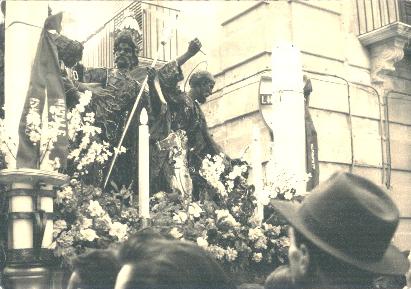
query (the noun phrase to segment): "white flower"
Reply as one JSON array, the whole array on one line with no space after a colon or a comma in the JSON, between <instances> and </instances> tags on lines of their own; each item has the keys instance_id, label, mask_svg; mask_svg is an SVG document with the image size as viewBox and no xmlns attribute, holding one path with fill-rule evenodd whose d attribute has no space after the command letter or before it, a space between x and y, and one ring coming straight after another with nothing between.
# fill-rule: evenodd
<instances>
[{"instance_id":1,"label":"white flower","mask_svg":"<svg viewBox=\"0 0 411 289\"><path fill-rule=\"evenodd\" d=\"M269 194L270 198L273 199L277 198L278 194L276 190L274 189L275 190L271 190Z\"/></svg>"},{"instance_id":2,"label":"white flower","mask_svg":"<svg viewBox=\"0 0 411 289\"><path fill-rule=\"evenodd\" d=\"M225 253L226 253L226 257L227 261L231 262L235 260L237 258L238 254L238 252L234 249L230 247L228 247Z\"/></svg>"},{"instance_id":3,"label":"white flower","mask_svg":"<svg viewBox=\"0 0 411 289\"><path fill-rule=\"evenodd\" d=\"M194 202L190 204L188 210L189 215L193 216L197 218L201 216L200 215L203 211L201 207L196 203L195 204Z\"/></svg>"},{"instance_id":4,"label":"white flower","mask_svg":"<svg viewBox=\"0 0 411 289\"><path fill-rule=\"evenodd\" d=\"M89 218L83 218L82 220L81 229L86 229L91 227L93 223L93 220Z\"/></svg>"},{"instance_id":5,"label":"white flower","mask_svg":"<svg viewBox=\"0 0 411 289\"><path fill-rule=\"evenodd\" d=\"M233 208L232 206L232 210L235 214L236 213L240 212L240 207L238 206L234 206Z\"/></svg>"},{"instance_id":6,"label":"white flower","mask_svg":"<svg viewBox=\"0 0 411 289\"><path fill-rule=\"evenodd\" d=\"M127 235L128 228L127 224L123 224L119 222L113 222L110 228L109 235L116 237L120 240L124 240Z\"/></svg>"},{"instance_id":7,"label":"white flower","mask_svg":"<svg viewBox=\"0 0 411 289\"><path fill-rule=\"evenodd\" d=\"M95 231L93 229L87 228L89 229L81 229L80 231L80 235L82 239L86 240L91 242L98 238L99 238Z\"/></svg>"},{"instance_id":8,"label":"white flower","mask_svg":"<svg viewBox=\"0 0 411 289\"><path fill-rule=\"evenodd\" d=\"M291 190L289 190L285 192L284 197L286 200L291 200L293 197L293 193L292 195Z\"/></svg>"},{"instance_id":9,"label":"white flower","mask_svg":"<svg viewBox=\"0 0 411 289\"><path fill-rule=\"evenodd\" d=\"M98 201L90 200L90 203L88 207L89 212L92 217L100 217L104 215L105 213L104 209L101 206Z\"/></svg>"},{"instance_id":10,"label":"white flower","mask_svg":"<svg viewBox=\"0 0 411 289\"><path fill-rule=\"evenodd\" d=\"M227 224L231 225L233 227L239 227L240 225L230 213L229 211L225 209L226 210L217 210L215 211L217 219L217 221L221 221L220 220Z\"/></svg>"},{"instance_id":11,"label":"white flower","mask_svg":"<svg viewBox=\"0 0 411 289\"><path fill-rule=\"evenodd\" d=\"M261 238L265 237L263 231L258 227L254 228L250 228L248 232L249 239L252 241L255 241Z\"/></svg>"},{"instance_id":12,"label":"white flower","mask_svg":"<svg viewBox=\"0 0 411 289\"><path fill-rule=\"evenodd\" d=\"M225 254L225 250L222 248L216 245L210 245L207 249L211 254L215 256L216 259L220 260L224 258Z\"/></svg>"},{"instance_id":13,"label":"white flower","mask_svg":"<svg viewBox=\"0 0 411 289\"><path fill-rule=\"evenodd\" d=\"M216 189L217 189L218 193L224 197L228 195L224 185L220 180L221 174L225 171L224 159L224 155L215 155L211 158L212 157L208 155L203 159L202 164L200 171L200 175L205 178L210 185Z\"/></svg>"},{"instance_id":14,"label":"white flower","mask_svg":"<svg viewBox=\"0 0 411 289\"><path fill-rule=\"evenodd\" d=\"M184 223L187 219L188 217L186 213L182 211L179 211L178 213L173 216L173 220L177 222L178 223Z\"/></svg>"},{"instance_id":15,"label":"white flower","mask_svg":"<svg viewBox=\"0 0 411 289\"><path fill-rule=\"evenodd\" d=\"M198 246L204 248L205 250L208 246L209 245L207 239L206 239L202 237L198 237L196 241L197 241Z\"/></svg>"},{"instance_id":16,"label":"white flower","mask_svg":"<svg viewBox=\"0 0 411 289\"><path fill-rule=\"evenodd\" d=\"M228 180L226 181L227 191L230 192L233 190L234 186L234 181L232 180Z\"/></svg>"},{"instance_id":17,"label":"white flower","mask_svg":"<svg viewBox=\"0 0 411 289\"><path fill-rule=\"evenodd\" d=\"M167 195L165 192L161 191L153 195L153 198L157 200L161 200L165 198Z\"/></svg>"},{"instance_id":18,"label":"white flower","mask_svg":"<svg viewBox=\"0 0 411 289\"><path fill-rule=\"evenodd\" d=\"M175 226L173 229L171 229L169 233L170 233L170 235L176 239L180 239L183 235Z\"/></svg>"},{"instance_id":19,"label":"white flower","mask_svg":"<svg viewBox=\"0 0 411 289\"><path fill-rule=\"evenodd\" d=\"M254 253L252 259L257 263L261 262L263 257L262 254L263 253Z\"/></svg>"},{"instance_id":20,"label":"white flower","mask_svg":"<svg viewBox=\"0 0 411 289\"><path fill-rule=\"evenodd\" d=\"M267 249L267 239L264 235L264 237L259 238L255 244L254 247L257 249Z\"/></svg>"},{"instance_id":21,"label":"white flower","mask_svg":"<svg viewBox=\"0 0 411 289\"><path fill-rule=\"evenodd\" d=\"M53 236L54 238L57 237L58 233L59 235L61 231L66 229L67 228L67 224L65 220L56 220L53 224Z\"/></svg>"},{"instance_id":22,"label":"white flower","mask_svg":"<svg viewBox=\"0 0 411 289\"><path fill-rule=\"evenodd\" d=\"M121 146L120 149L114 148L114 152L118 152L119 155L126 152L126 148L123 146Z\"/></svg>"},{"instance_id":23,"label":"white flower","mask_svg":"<svg viewBox=\"0 0 411 289\"><path fill-rule=\"evenodd\" d=\"M57 202L60 203L64 200L71 200L73 197L73 191L71 186L67 186L57 191Z\"/></svg>"},{"instance_id":24,"label":"white flower","mask_svg":"<svg viewBox=\"0 0 411 289\"><path fill-rule=\"evenodd\" d=\"M245 169L247 169L246 166L241 166L235 165L237 166L234 166L232 171L228 174L228 178L231 180L233 180L240 176L241 176L242 173L244 169L243 167L245 167Z\"/></svg>"}]
</instances>

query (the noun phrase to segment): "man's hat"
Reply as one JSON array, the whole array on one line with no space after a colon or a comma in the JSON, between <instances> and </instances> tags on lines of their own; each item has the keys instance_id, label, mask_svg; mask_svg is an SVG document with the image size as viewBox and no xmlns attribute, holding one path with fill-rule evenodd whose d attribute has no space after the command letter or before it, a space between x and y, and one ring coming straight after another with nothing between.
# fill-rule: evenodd
<instances>
[{"instance_id":1,"label":"man's hat","mask_svg":"<svg viewBox=\"0 0 411 289\"><path fill-rule=\"evenodd\" d=\"M315 188L304 200L300 207L290 202L273 200L271 203L277 211L281 213L295 229L323 251L347 263L369 272L381 274L398 275L404 274L409 269L409 262L399 250L390 243L399 222L399 211L385 190L367 179L353 174L340 172L333 175L326 181Z\"/></svg>"}]
</instances>

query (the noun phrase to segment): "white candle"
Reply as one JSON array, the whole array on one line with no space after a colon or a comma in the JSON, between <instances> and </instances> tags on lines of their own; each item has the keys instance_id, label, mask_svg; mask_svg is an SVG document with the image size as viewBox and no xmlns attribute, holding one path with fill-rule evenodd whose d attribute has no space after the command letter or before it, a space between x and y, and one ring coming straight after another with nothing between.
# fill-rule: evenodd
<instances>
[{"instance_id":1,"label":"white candle","mask_svg":"<svg viewBox=\"0 0 411 289\"><path fill-rule=\"evenodd\" d=\"M305 123L302 67L300 53L298 49L290 44L274 44L272 54L272 75L273 95L278 102L278 107L274 112L274 139L275 161L281 171L282 169L290 178L299 181L293 185L299 194L305 192L305 184L301 180L305 179L306 168L305 163Z\"/></svg>"},{"instance_id":2,"label":"white candle","mask_svg":"<svg viewBox=\"0 0 411 289\"><path fill-rule=\"evenodd\" d=\"M264 215L264 206L262 201L263 195L263 181L262 164L261 141L260 131L258 127L254 125L253 129L252 150L252 175L253 183L255 187L255 196L257 200L257 207L255 213L257 218L260 223L263 221Z\"/></svg>"},{"instance_id":3,"label":"white candle","mask_svg":"<svg viewBox=\"0 0 411 289\"><path fill-rule=\"evenodd\" d=\"M146 218L150 218L149 207L149 138L148 117L147 112L145 108L143 108L140 115L139 138L139 159L138 157L139 170L138 168L139 174L138 178L139 186L139 213L141 217Z\"/></svg>"}]
</instances>

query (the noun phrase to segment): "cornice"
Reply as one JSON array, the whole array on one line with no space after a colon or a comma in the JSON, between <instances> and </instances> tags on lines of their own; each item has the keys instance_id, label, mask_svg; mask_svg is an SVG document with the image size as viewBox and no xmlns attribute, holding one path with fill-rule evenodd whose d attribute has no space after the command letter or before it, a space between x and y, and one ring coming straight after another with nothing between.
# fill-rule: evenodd
<instances>
[{"instance_id":1,"label":"cornice","mask_svg":"<svg viewBox=\"0 0 411 289\"><path fill-rule=\"evenodd\" d=\"M366 47L386 40L394 37L397 38L401 38L405 40L411 39L411 25L406 24L401 22L396 22L372 31L358 36L358 38L362 45L366 46Z\"/></svg>"}]
</instances>

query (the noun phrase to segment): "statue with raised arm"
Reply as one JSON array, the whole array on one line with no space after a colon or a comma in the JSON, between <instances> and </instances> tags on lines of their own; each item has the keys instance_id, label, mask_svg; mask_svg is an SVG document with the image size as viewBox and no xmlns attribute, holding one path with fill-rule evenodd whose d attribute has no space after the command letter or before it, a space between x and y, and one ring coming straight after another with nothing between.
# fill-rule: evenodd
<instances>
[{"instance_id":1,"label":"statue with raised arm","mask_svg":"<svg viewBox=\"0 0 411 289\"><path fill-rule=\"evenodd\" d=\"M138 65L139 40L141 36L133 29L124 28L116 33L114 43L114 58L115 68L87 68L81 71L78 83L73 83L81 91L89 90L93 93L89 107L90 111L95 112L95 124L102 129L101 137L103 141L107 141L112 148L116 148L131 110L142 85L133 77L132 72ZM137 126L139 113L136 113L123 143L126 152L120 155L111 175L110 184L115 188L119 189L123 186L129 187L132 183L136 184L137 172L137 135L138 131ZM138 108L139 112L146 103L148 95L144 94ZM107 167L103 174L107 174Z\"/></svg>"},{"instance_id":2,"label":"statue with raised arm","mask_svg":"<svg viewBox=\"0 0 411 289\"><path fill-rule=\"evenodd\" d=\"M151 112L150 134L151 140L151 161L150 165L151 171L151 191L155 192L161 190L198 197L199 185L202 179L199 174L203 158L208 154L212 155L221 153L221 149L213 140L209 133L204 115L200 106L212 92L215 82L213 77L208 71L196 71L189 80L191 90L187 93L179 89L178 83L184 79L181 68L183 64L200 50L201 44L197 38L190 42L186 52L174 61L168 63L158 70L152 69L148 71L150 92Z\"/></svg>"}]
</instances>

